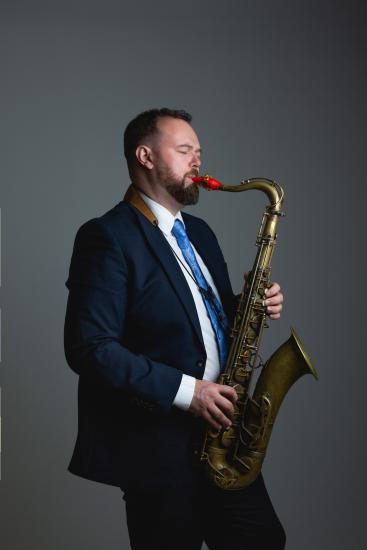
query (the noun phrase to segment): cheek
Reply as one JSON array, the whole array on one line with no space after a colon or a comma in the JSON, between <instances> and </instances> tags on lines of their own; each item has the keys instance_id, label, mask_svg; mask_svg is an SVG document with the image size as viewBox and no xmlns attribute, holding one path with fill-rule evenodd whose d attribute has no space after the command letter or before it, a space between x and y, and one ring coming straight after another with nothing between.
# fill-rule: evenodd
<instances>
[{"instance_id":1,"label":"cheek","mask_svg":"<svg viewBox=\"0 0 367 550\"><path fill-rule=\"evenodd\" d=\"M178 175L182 175L186 172L188 171L189 165L189 161L187 156L183 155L178 155L180 156L172 156L172 157L169 162L169 165L172 171L176 173Z\"/></svg>"}]
</instances>

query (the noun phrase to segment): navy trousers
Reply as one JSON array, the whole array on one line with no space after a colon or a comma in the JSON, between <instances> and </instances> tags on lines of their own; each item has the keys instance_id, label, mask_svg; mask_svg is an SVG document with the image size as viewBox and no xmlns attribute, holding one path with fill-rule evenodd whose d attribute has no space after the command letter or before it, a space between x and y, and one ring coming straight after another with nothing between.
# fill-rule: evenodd
<instances>
[{"instance_id":1,"label":"navy trousers","mask_svg":"<svg viewBox=\"0 0 367 550\"><path fill-rule=\"evenodd\" d=\"M210 550L283 550L285 546L285 532L273 508L261 474L248 488L237 491L226 491L216 488L201 472L194 475L191 483L181 484L179 480L172 486L158 489L144 490L128 489L125 494L127 521L132 550L200 550L204 540Z\"/></svg>"}]
</instances>

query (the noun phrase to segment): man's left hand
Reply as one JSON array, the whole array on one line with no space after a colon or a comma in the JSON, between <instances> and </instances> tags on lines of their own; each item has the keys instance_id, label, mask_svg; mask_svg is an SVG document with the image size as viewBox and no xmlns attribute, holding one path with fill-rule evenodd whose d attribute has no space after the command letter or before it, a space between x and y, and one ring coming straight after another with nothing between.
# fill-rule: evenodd
<instances>
[{"instance_id":1,"label":"man's left hand","mask_svg":"<svg viewBox=\"0 0 367 550\"><path fill-rule=\"evenodd\" d=\"M280 318L280 314L282 310L283 305L283 295L280 290L280 285L277 283L272 283L270 287L267 289L265 291L266 298L265 301L267 315L273 320Z\"/></svg>"},{"instance_id":2,"label":"man's left hand","mask_svg":"<svg viewBox=\"0 0 367 550\"><path fill-rule=\"evenodd\" d=\"M283 306L283 295L281 292L280 285L275 282L270 284L272 285L265 290L266 300L265 298L266 311L267 315L273 320L279 319ZM249 271L244 274L244 278L247 280L250 273Z\"/></svg>"}]
</instances>

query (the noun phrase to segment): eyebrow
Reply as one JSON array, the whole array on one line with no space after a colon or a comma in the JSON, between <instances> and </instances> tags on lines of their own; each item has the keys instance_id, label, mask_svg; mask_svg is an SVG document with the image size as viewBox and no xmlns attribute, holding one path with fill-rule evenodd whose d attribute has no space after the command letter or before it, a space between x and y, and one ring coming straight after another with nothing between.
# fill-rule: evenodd
<instances>
[{"instance_id":1,"label":"eyebrow","mask_svg":"<svg viewBox=\"0 0 367 550\"><path fill-rule=\"evenodd\" d=\"M192 146L188 144L181 144L177 146L177 148L181 148L184 147L189 149L193 149L193 146ZM199 149L196 149L196 152L202 153L202 149L201 148L197 148Z\"/></svg>"}]
</instances>

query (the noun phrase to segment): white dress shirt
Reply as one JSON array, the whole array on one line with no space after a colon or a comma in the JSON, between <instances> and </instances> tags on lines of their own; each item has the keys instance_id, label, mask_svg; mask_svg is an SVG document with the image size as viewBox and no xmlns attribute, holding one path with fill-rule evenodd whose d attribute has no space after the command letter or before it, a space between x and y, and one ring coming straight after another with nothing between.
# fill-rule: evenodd
<instances>
[{"instance_id":1,"label":"white dress shirt","mask_svg":"<svg viewBox=\"0 0 367 550\"><path fill-rule=\"evenodd\" d=\"M164 236L181 261L176 258L182 272L186 279L194 300L198 316L207 357L203 378L204 380L215 381L219 375L220 369L220 362L216 338L201 294L198 289L197 285L189 274L193 274L183 255L175 237L171 232L176 219L180 219L185 226L180 210L175 216L167 209L144 194L143 192L139 191L142 198L158 220L158 225ZM194 392L196 379L190 375L183 374L180 386L173 402L174 405L184 410L188 409L191 403ZM205 264L193 245L192 246L197 260L204 276L219 300L219 296L213 280ZM187 267L187 272L182 263Z\"/></svg>"}]
</instances>

